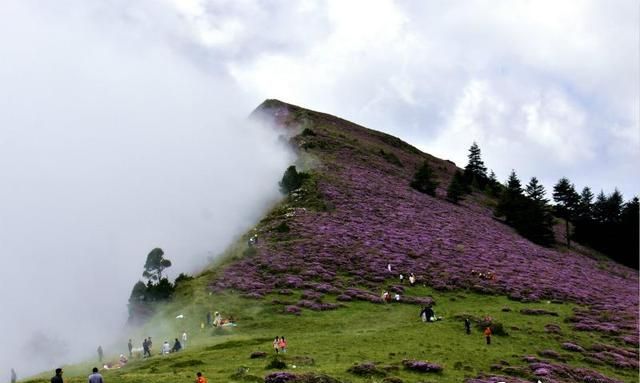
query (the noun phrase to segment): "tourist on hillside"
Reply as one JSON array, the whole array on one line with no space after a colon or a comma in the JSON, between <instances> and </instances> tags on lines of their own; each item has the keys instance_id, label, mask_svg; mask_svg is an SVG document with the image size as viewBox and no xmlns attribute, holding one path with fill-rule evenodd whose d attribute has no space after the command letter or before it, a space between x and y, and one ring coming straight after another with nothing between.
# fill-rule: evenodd
<instances>
[{"instance_id":1,"label":"tourist on hillside","mask_svg":"<svg viewBox=\"0 0 640 383\"><path fill-rule=\"evenodd\" d=\"M432 322L434 316L434 312L431 306L425 306L420 313L420 316L423 322Z\"/></svg>"},{"instance_id":2,"label":"tourist on hillside","mask_svg":"<svg viewBox=\"0 0 640 383\"><path fill-rule=\"evenodd\" d=\"M11 383L16 383L17 379L17 375L14 369L12 367L11 370Z\"/></svg>"},{"instance_id":3,"label":"tourist on hillside","mask_svg":"<svg viewBox=\"0 0 640 383\"><path fill-rule=\"evenodd\" d=\"M128 347L130 358L132 357L132 353L133 347L132 341L130 338L128 342Z\"/></svg>"},{"instance_id":4,"label":"tourist on hillside","mask_svg":"<svg viewBox=\"0 0 640 383\"><path fill-rule=\"evenodd\" d=\"M489 345L491 344L491 339L492 331L490 327L487 327L484 331L484 335L486 338L486 344Z\"/></svg>"},{"instance_id":5,"label":"tourist on hillside","mask_svg":"<svg viewBox=\"0 0 640 383\"><path fill-rule=\"evenodd\" d=\"M128 364L128 359L126 358L124 354L120 354L119 361L120 366L122 366L126 365L127 362Z\"/></svg>"},{"instance_id":6,"label":"tourist on hillside","mask_svg":"<svg viewBox=\"0 0 640 383\"><path fill-rule=\"evenodd\" d=\"M97 351L99 358L99 362L102 362L103 360L103 350L100 344L97 349Z\"/></svg>"},{"instance_id":7,"label":"tourist on hillside","mask_svg":"<svg viewBox=\"0 0 640 383\"><path fill-rule=\"evenodd\" d=\"M51 378L50 382L53 383L64 383L62 377L63 370L61 368L57 368L55 371L55 376Z\"/></svg>"},{"instance_id":8,"label":"tourist on hillside","mask_svg":"<svg viewBox=\"0 0 640 383\"><path fill-rule=\"evenodd\" d=\"M276 336L273 342L273 348L277 355L279 351L279 338L280 337Z\"/></svg>"},{"instance_id":9,"label":"tourist on hillside","mask_svg":"<svg viewBox=\"0 0 640 383\"><path fill-rule=\"evenodd\" d=\"M149 340L146 338L145 338L142 344L143 348L143 357L149 357L151 356L149 344Z\"/></svg>"},{"instance_id":10,"label":"tourist on hillside","mask_svg":"<svg viewBox=\"0 0 640 383\"><path fill-rule=\"evenodd\" d=\"M279 348L281 353L286 353L287 349L287 342L284 336L281 336L279 343Z\"/></svg>"},{"instance_id":11,"label":"tourist on hillside","mask_svg":"<svg viewBox=\"0 0 640 383\"><path fill-rule=\"evenodd\" d=\"M162 347L162 354L165 355L170 353L171 351L171 347L168 341L165 340Z\"/></svg>"},{"instance_id":12,"label":"tourist on hillside","mask_svg":"<svg viewBox=\"0 0 640 383\"><path fill-rule=\"evenodd\" d=\"M385 303L389 303L391 300L391 296L388 291L384 291L381 296L381 298Z\"/></svg>"},{"instance_id":13,"label":"tourist on hillside","mask_svg":"<svg viewBox=\"0 0 640 383\"><path fill-rule=\"evenodd\" d=\"M148 343L149 356L151 356L152 344L152 339L149 335L148 339L147 343Z\"/></svg>"},{"instance_id":14,"label":"tourist on hillside","mask_svg":"<svg viewBox=\"0 0 640 383\"><path fill-rule=\"evenodd\" d=\"M471 332L471 323L469 319L467 318L465 318L464 323L465 331L468 336Z\"/></svg>"},{"instance_id":15,"label":"tourist on hillside","mask_svg":"<svg viewBox=\"0 0 640 383\"><path fill-rule=\"evenodd\" d=\"M394 296L394 300L397 302L399 302L401 298L400 294L396 293Z\"/></svg>"},{"instance_id":16,"label":"tourist on hillside","mask_svg":"<svg viewBox=\"0 0 640 383\"><path fill-rule=\"evenodd\" d=\"M411 286L414 286L416 281L415 275L412 272L409 277L409 281Z\"/></svg>"},{"instance_id":17,"label":"tourist on hillside","mask_svg":"<svg viewBox=\"0 0 640 383\"><path fill-rule=\"evenodd\" d=\"M391 272L392 270L391 265L392 264L388 263L387 268L388 272Z\"/></svg>"},{"instance_id":18,"label":"tourist on hillside","mask_svg":"<svg viewBox=\"0 0 640 383\"><path fill-rule=\"evenodd\" d=\"M171 348L171 352L177 352L181 350L182 348L182 346L178 338L175 338L175 341L173 347Z\"/></svg>"},{"instance_id":19,"label":"tourist on hillside","mask_svg":"<svg viewBox=\"0 0 640 383\"><path fill-rule=\"evenodd\" d=\"M203 376L201 372L197 372L196 376L197 376L195 383L207 383L207 379Z\"/></svg>"},{"instance_id":20,"label":"tourist on hillside","mask_svg":"<svg viewBox=\"0 0 640 383\"><path fill-rule=\"evenodd\" d=\"M188 337L187 334L186 330L183 330L182 339L182 344L181 344L183 349L186 348L187 340Z\"/></svg>"},{"instance_id":21,"label":"tourist on hillside","mask_svg":"<svg viewBox=\"0 0 640 383\"><path fill-rule=\"evenodd\" d=\"M206 316L207 326L211 326L212 324L212 316L210 311L208 312L207 312Z\"/></svg>"},{"instance_id":22,"label":"tourist on hillside","mask_svg":"<svg viewBox=\"0 0 640 383\"><path fill-rule=\"evenodd\" d=\"M222 323L222 318L220 313L219 312L215 312L215 318L214 316L213 326L217 327L221 325Z\"/></svg>"},{"instance_id":23,"label":"tourist on hillside","mask_svg":"<svg viewBox=\"0 0 640 383\"><path fill-rule=\"evenodd\" d=\"M103 383L103 379L102 375L98 372L98 368L96 367L95 366L92 370L92 374L88 376L88 383Z\"/></svg>"},{"instance_id":24,"label":"tourist on hillside","mask_svg":"<svg viewBox=\"0 0 640 383\"><path fill-rule=\"evenodd\" d=\"M403 274L399 274L399 279L401 284L405 283L404 282L404 276Z\"/></svg>"}]
</instances>

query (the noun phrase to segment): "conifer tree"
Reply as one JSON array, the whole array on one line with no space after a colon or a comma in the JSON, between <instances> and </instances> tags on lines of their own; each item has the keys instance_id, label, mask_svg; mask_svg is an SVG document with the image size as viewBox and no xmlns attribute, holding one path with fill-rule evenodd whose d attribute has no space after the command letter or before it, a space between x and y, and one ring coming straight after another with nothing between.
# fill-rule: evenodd
<instances>
[{"instance_id":1,"label":"conifer tree","mask_svg":"<svg viewBox=\"0 0 640 383\"><path fill-rule=\"evenodd\" d=\"M448 187L447 192L447 200L457 204L462 197L465 193L465 189L464 178L463 174L458 170L456 170L451 182Z\"/></svg>"},{"instance_id":2,"label":"conifer tree","mask_svg":"<svg viewBox=\"0 0 640 383\"><path fill-rule=\"evenodd\" d=\"M490 172L490 174L487 182L486 189L489 195L493 197L497 197L499 196L502 185L498 182L496 175L492 169Z\"/></svg>"},{"instance_id":3,"label":"conifer tree","mask_svg":"<svg viewBox=\"0 0 640 383\"><path fill-rule=\"evenodd\" d=\"M529 183L525 189L525 194L533 201L543 206L549 202L545 197L546 191L543 185L541 185L536 177L532 177Z\"/></svg>"},{"instance_id":4,"label":"conifer tree","mask_svg":"<svg viewBox=\"0 0 640 383\"><path fill-rule=\"evenodd\" d=\"M606 209L605 218L606 216L606 222L613 223L619 223L623 207L623 197L617 188L616 188L612 194L607 198Z\"/></svg>"},{"instance_id":5,"label":"conifer tree","mask_svg":"<svg viewBox=\"0 0 640 383\"><path fill-rule=\"evenodd\" d=\"M465 168L464 173L465 179L468 184L474 184L481 189L484 188L487 182L487 169L484 164L481 158L481 151L475 140L469 150L469 156L468 154L469 161Z\"/></svg>"},{"instance_id":6,"label":"conifer tree","mask_svg":"<svg viewBox=\"0 0 640 383\"><path fill-rule=\"evenodd\" d=\"M574 185L565 177L562 177L554 187L553 198L556 203L556 214L565 220L565 226L567 247L571 246L570 240L571 236L569 222L573 221L575 210L579 201L579 196L575 189Z\"/></svg>"},{"instance_id":7,"label":"conifer tree","mask_svg":"<svg viewBox=\"0 0 640 383\"><path fill-rule=\"evenodd\" d=\"M521 184L514 170L512 170L507 181L506 186L497 205L495 213L498 216L504 216L507 224L514 225L517 215L518 208L521 206L523 196Z\"/></svg>"},{"instance_id":8,"label":"conifer tree","mask_svg":"<svg viewBox=\"0 0 640 383\"><path fill-rule=\"evenodd\" d=\"M579 201L577 205L576 214L576 219L582 221L590 221L592 218L593 199L594 195L589 187L584 187L580 195Z\"/></svg>"},{"instance_id":9,"label":"conifer tree","mask_svg":"<svg viewBox=\"0 0 640 383\"><path fill-rule=\"evenodd\" d=\"M597 194L596 200L593 205L593 218L595 222L600 223L605 223L607 220L607 198L602 189L598 195Z\"/></svg>"},{"instance_id":10,"label":"conifer tree","mask_svg":"<svg viewBox=\"0 0 640 383\"><path fill-rule=\"evenodd\" d=\"M420 192L425 193L432 196L435 196L435 191L438 185L438 184L434 179L432 171L426 159L421 166L417 171L414 176L414 178L410 184L410 186Z\"/></svg>"}]
</instances>

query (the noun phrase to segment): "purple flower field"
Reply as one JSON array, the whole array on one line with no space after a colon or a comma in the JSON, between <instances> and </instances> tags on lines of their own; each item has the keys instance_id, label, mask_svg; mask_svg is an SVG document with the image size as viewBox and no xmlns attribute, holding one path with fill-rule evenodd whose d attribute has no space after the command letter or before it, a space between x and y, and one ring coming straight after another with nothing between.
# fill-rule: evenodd
<instances>
[{"instance_id":1,"label":"purple flower field","mask_svg":"<svg viewBox=\"0 0 640 383\"><path fill-rule=\"evenodd\" d=\"M312 138L304 137L304 142L312 140L323 143L323 148L311 151L322 163L314 170L320 196L333 208L327 211L307 209L277 209L258 228L261 240L257 247L257 255L234 262L210 286L215 290L232 289L254 298L292 289L302 290L303 296L295 305L286 307L286 312L300 315L300 308L315 310L336 309L322 302L328 294L343 302L358 300L381 304L381 290L403 292L397 275L414 273L418 281L439 290L470 289L481 293L502 294L521 301L555 300L576 302L586 307L575 312L572 324L576 330L602 332L613 336L630 345L638 346L638 275L636 271L610 261L596 260L572 251L550 249L533 244L493 217L491 209L481 203L482 196L472 196L458 205L447 202L443 197L454 168L452 163L419 153L400 141L328 115L308 111L316 135ZM418 192L408 187L416 166L427 157L440 180L436 198ZM552 365L538 364L533 373L551 377L577 373ZM592 355L609 363L632 363L608 354L611 350L604 348ZM395 155L402 163L403 167L392 164L376 154L380 148ZM401 302L419 305L433 303L430 297L412 298L403 296ZM278 109L278 117L283 124L294 121L293 111ZM273 229L283 221L290 229L286 236ZM478 273L492 272L496 279L481 279ZM555 315L550 312L527 312L536 315ZM468 382L493 382L494 377ZM291 141L301 145L303 137L297 136ZM583 370L583 381L590 379ZM561 331L551 327L547 331Z\"/></svg>"}]
</instances>

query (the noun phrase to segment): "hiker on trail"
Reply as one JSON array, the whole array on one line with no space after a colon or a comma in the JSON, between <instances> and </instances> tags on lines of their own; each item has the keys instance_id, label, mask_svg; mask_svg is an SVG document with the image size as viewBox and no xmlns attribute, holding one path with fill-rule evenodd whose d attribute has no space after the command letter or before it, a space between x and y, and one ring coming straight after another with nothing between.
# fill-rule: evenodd
<instances>
[{"instance_id":1,"label":"hiker on trail","mask_svg":"<svg viewBox=\"0 0 640 383\"><path fill-rule=\"evenodd\" d=\"M399 279L401 284L405 283L404 282L404 276L403 274L399 274Z\"/></svg>"},{"instance_id":2,"label":"hiker on trail","mask_svg":"<svg viewBox=\"0 0 640 383\"><path fill-rule=\"evenodd\" d=\"M384 291L381 296L381 299L386 303L390 302L391 301L391 297L388 291Z\"/></svg>"},{"instance_id":3,"label":"hiker on trail","mask_svg":"<svg viewBox=\"0 0 640 383\"><path fill-rule=\"evenodd\" d=\"M128 345L127 344L129 352L130 357L132 357L132 353L133 347L132 340L130 339L129 338Z\"/></svg>"},{"instance_id":4,"label":"hiker on trail","mask_svg":"<svg viewBox=\"0 0 640 383\"><path fill-rule=\"evenodd\" d=\"M171 347L168 341L165 340L162 347L162 353L163 355L168 354L171 352Z\"/></svg>"},{"instance_id":5,"label":"hiker on trail","mask_svg":"<svg viewBox=\"0 0 640 383\"><path fill-rule=\"evenodd\" d=\"M88 383L103 383L103 379L102 375L98 372L98 368L96 367L95 366L92 370L92 374L88 376Z\"/></svg>"},{"instance_id":6,"label":"hiker on trail","mask_svg":"<svg viewBox=\"0 0 640 383\"><path fill-rule=\"evenodd\" d=\"M491 339L492 331L490 327L487 327L484 331L484 335L486 338L486 344L489 345L491 344Z\"/></svg>"},{"instance_id":7,"label":"hiker on trail","mask_svg":"<svg viewBox=\"0 0 640 383\"><path fill-rule=\"evenodd\" d=\"M183 349L186 348L187 340L187 334L186 330L183 330L182 339L182 343L181 345Z\"/></svg>"},{"instance_id":8,"label":"hiker on trail","mask_svg":"<svg viewBox=\"0 0 640 383\"><path fill-rule=\"evenodd\" d=\"M467 318L465 318L464 323L465 331L468 336L471 332L471 323L469 319Z\"/></svg>"},{"instance_id":9,"label":"hiker on trail","mask_svg":"<svg viewBox=\"0 0 640 383\"><path fill-rule=\"evenodd\" d=\"M391 264L389 263L388 262L387 268L388 272L390 272L393 270L391 268Z\"/></svg>"},{"instance_id":10,"label":"hiker on trail","mask_svg":"<svg viewBox=\"0 0 640 383\"><path fill-rule=\"evenodd\" d=\"M279 348L279 338L280 337L276 336L273 342L273 347L276 354L278 354Z\"/></svg>"},{"instance_id":11,"label":"hiker on trail","mask_svg":"<svg viewBox=\"0 0 640 383\"><path fill-rule=\"evenodd\" d=\"M181 350L182 348L182 346L178 338L175 338L175 342L171 350L171 352L177 352Z\"/></svg>"},{"instance_id":12,"label":"hiker on trail","mask_svg":"<svg viewBox=\"0 0 640 383\"><path fill-rule=\"evenodd\" d=\"M11 383L16 383L17 379L17 375L14 369L12 367L11 370Z\"/></svg>"},{"instance_id":13,"label":"hiker on trail","mask_svg":"<svg viewBox=\"0 0 640 383\"><path fill-rule=\"evenodd\" d=\"M397 292L394 296L394 300L397 302L399 302L401 298L399 294Z\"/></svg>"},{"instance_id":14,"label":"hiker on trail","mask_svg":"<svg viewBox=\"0 0 640 383\"><path fill-rule=\"evenodd\" d=\"M149 353L149 356L151 356L152 344L152 338L149 336L147 341Z\"/></svg>"},{"instance_id":15,"label":"hiker on trail","mask_svg":"<svg viewBox=\"0 0 640 383\"><path fill-rule=\"evenodd\" d=\"M100 344L97 349L97 351L99 358L99 362L102 362L103 360L103 350Z\"/></svg>"},{"instance_id":16,"label":"hiker on trail","mask_svg":"<svg viewBox=\"0 0 640 383\"><path fill-rule=\"evenodd\" d=\"M119 360L120 366L124 366L127 362L128 364L128 359L123 355L125 354L120 354Z\"/></svg>"},{"instance_id":17,"label":"hiker on trail","mask_svg":"<svg viewBox=\"0 0 640 383\"><path fill-rule=\"evenodd\" d=\"M409 277L409 281L411 286L415 286L414 285L416 281L415 275L412 272Z\"/></svg>"},{"instance_id":18,"label":"hiker on trail","mask_svg":"<svg viewBox=\"0 0 640 383\"><path fill-rule=\"evenodd\" d=\"M197 376L195 383L207 383L207 379L203 376L201 372L197 372L196 376Z\"/></svg>"},{"instance_id":19,"label":"hiker on trail","mask_svg":"<svg viewBox=\"0 0 640 383\"><path fill-rule=\"evenodd\" d=\"M287 342L286 341L284 336L282 336L279 341L278 345L279 349L282 353L286 353Z\"/></svg>"},{"instance_id":20,"label":"hiker on trail","mask_svg":"<svg viewBox=\"0 0 640 383\"><path fill-rule=\"evenodd\" d=\"M212 324L212 318L210 310L208 313L207 311L206 318L207 322L207 326L211 326Z\"/></svg>"},{"instance_id":21,"label":"hiker on trail","mask_svg":"<svg viewBox=\"0 0 640 383\"><path fill-rule=\"evenodd\" d=\"M57 368L55 371L55 376L51 378L50 382L53 383L64 383L62 377L63 370L61 368Z\"/></svg>"}]
</instances>

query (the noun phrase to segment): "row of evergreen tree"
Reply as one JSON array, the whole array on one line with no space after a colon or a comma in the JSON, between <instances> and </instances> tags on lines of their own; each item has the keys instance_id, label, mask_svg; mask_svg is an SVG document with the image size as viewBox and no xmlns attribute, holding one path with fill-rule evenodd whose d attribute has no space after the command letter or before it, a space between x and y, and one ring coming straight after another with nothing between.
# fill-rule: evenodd
<instances>
[{"instance_id":1,"label":"row of evergreen tree","mask_svg":"<svg viewBox=\"0 0 640 383\"><path fill-rule=\"evenodd\" d=\"M619 262L638 269L639 229L638 221L639 213L637 196L625 203L622 194L616 189L608 196L602 190L594 200L594 196L590 188L586 187L579 194L568 178L562 178L555 184L552 195L555 204L551 205L546 196L546 190L536 177L532 177L528 184L524 186L513 170L504 185L498 181L493 170L488 174L482 158L479 146L474 142L469 151L468 162L463 171L456 171L447 189L447 200L456 204L474 190L483 192L498 200L494 214L516 229L520 234L534 242L544 246L550 246L555 243L553 227L556 222L555 217L562 218L565 224L566 244L570 248L572 239L602 252ZM434 196L438 184L426 160L415 174L410 186L419 191Z\"/></svg>"}]
</instances>

